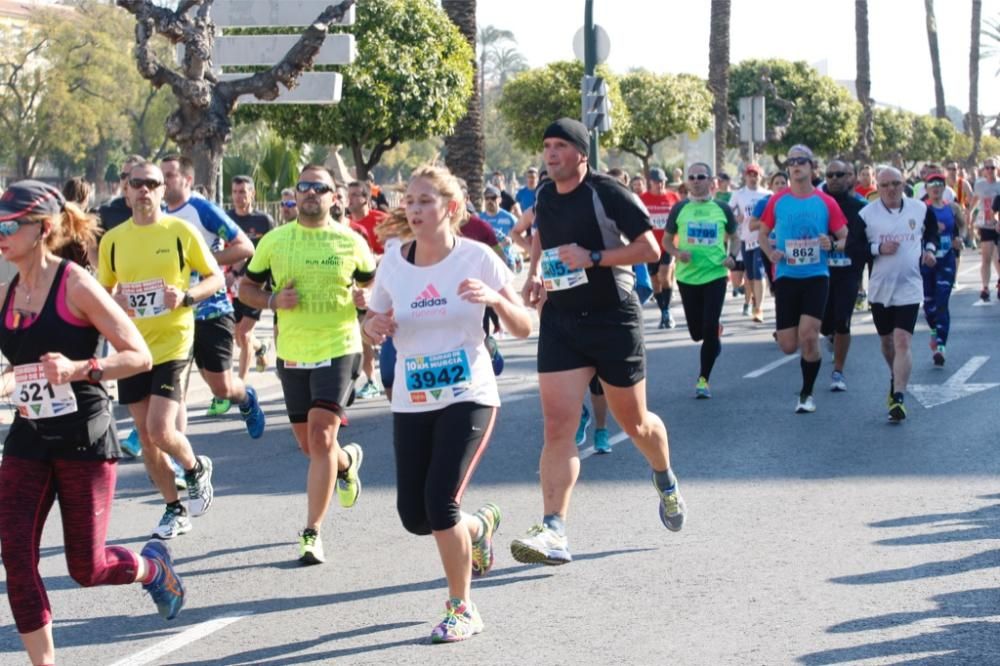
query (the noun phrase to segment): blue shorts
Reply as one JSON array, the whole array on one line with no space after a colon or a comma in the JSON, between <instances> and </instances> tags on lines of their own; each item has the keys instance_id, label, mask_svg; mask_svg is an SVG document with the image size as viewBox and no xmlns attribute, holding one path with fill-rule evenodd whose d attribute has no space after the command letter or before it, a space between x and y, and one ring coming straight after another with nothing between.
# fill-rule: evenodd
<instances>
[{"instance_id":1,"label":"blue shorts","mask_svg":"<svg viewBox=\"0 0 1000 666\"><path fill-rule=\"evenodd\" d=\"M761 248L747 249L745 243L742 243L743 264L747 279L754 281L758 281L764 279L764 267Z\"/></svg>"}]
</instances>

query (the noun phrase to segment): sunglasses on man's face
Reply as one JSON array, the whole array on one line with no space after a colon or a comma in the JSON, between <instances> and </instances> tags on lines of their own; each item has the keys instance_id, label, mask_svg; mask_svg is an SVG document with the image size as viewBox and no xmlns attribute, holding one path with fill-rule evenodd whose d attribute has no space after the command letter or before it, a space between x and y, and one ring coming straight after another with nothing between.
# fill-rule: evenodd
<instances>
[{"instance_id":1,"label":"sunglasses on man's face","mask_svg":"<svg viewBox=\"0 0 1000 666\"><path fill-rule=\"evenodd\" d=\"M310 190L317 194L321 195L332 191L334 189L327 184L320 182L300 182L296 184L296 190L300 193L308 193Z\"/></svg>"},{"instance_id":2,"label":"sunglasses on man's face","mask_svg":"<svg viewBox=\"0 0 1000 666\"><path fill-rule=\"evenodd\" d=\"M157 179L147 178L129 178L128 185L134 189L139 189L144 187L150 190L154 190L164 184Z\"/></svg>"},{"instance_id":3,"label":"sunglasses on man's face","mask_svg":"<svg viewBox=\"0 0 1000 666\"><path fill-rule=\"evenodd\" d=\"M788 165L803 165L811 163L811 159L806 157L790 157L786 160Z\"/></svg>"},{"instance_id":4,"label":"sunglasses on man's face","mask_svg":"<svg viewBox=\"0 0 1000 666\"><path fill-rule=\"evenodd\" d=\"M846 177L848 173L841 171L836 172L827 172L825 176L829 179L837 179Z\"/></svg>"},{"instance_id":5,"label":"sunglasses on man's face","mask_svg":"<svg viewBox=\"0 0 1000 666\"><path fill-rule=\"evenodd\" d=\"M286 200L281 202L281 205L286 208L293 208L297 206L297 202L290 200Z\"/></svg>"},{"instance_id":6,"label":"sunglasses on man's face","mask_svg":"<svg viewBox=\"0 0 1000 666\"><path fill-rule=\"evenodd\" d=\"M693 181L702 181L707 180L711 177L706 174L688 174L688 180Z\"/></svg>"},{"instance_id":7,"label":"sunglasses on man's face","mask_svg":"<svg viewBox=\"0 0 1000 666\"><path fill-rule=\"evenodd\" d=\"M984 165L982 168L982 169L987 170L995 170L997 166L993 165Z\"/></svg>"}]
</instances>

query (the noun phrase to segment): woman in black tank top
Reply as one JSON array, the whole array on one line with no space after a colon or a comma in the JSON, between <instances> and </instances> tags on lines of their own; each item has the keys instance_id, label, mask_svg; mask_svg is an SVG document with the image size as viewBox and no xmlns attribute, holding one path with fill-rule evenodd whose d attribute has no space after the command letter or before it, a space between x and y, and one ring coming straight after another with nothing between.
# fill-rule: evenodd
<instances>
[{"instance_id":1,"label":"woman in black tank top","mask_svg":"<svg viewBox=\"0 0 1000 666\"><path fill-rule=\"evenodd\" d=\"M69 574L83 585L143 583L161 611L179 612L184 590L173 571L168 552L162 545L145 547L141 555L120 547L103 547L115 484L115 464L120 454L109 397L100 381L132 376L151 368L152 357L140 333L117 304L87 271L57 255L67 243L93 240L93 222L51 186L37 181L20 181L0 195L0 253L18 269L9 285L0 285L0 351L14 369L9 401L16 407L15 419L5 440L0 472L0 547L7 576L8 597L20 636L33 664L52 664L55 659L51 626L52 614L36 565L44 520L58 495L63 522ZM99 361L94 357L101 334L119 351Z\"/></svg>"}]
</instances>

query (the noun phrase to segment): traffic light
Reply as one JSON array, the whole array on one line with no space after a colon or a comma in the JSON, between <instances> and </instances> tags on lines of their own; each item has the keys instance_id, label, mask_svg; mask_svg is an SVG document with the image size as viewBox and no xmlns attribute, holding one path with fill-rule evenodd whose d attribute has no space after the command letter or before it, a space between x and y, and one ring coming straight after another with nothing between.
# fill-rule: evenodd
<instances>
[{"instance_id":1,"label":"traffic light","mask_svg":"<svg viewBox=\"0 0 1000 666\"><path fill-rule=\"evenodd\" d=\"M597 130L601 132L607 132L611 130L610 104L608 97L608 90L606 81L602 77L585 75L582 86L582 95L583 123L590 130Z\"/></svg>"}]
</instances>

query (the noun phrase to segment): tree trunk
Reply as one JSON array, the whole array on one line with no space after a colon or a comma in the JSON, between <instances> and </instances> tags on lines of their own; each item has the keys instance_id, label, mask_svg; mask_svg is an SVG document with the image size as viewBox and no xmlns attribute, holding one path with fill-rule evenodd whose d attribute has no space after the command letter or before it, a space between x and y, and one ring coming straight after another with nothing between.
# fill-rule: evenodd
<instances>
[{"instance_id":1,"label":"tree trunk","mask_svg":"<svg viewBox=\"0 0 1000 666\"><path fill-rule=\"evenodd\" d=\"M969 67L969 105L967 126L973 142L972 152L967 160L971 164L975 164L978 159L981 146L981 119L979 115L978 100L979 64L981 55L980 46L982 0L972 0L971 37Z\"/></svg>"},{"instance_id":2,"label":"tree trunk","mask_svg":"<svg viewBox=\"0 0 1000 666\"><path fill-rule=\"evenodd\" d=\"M714 97L713 112L715 127L715 144L714 167L717 172L723 165L728 127L729 37L731 6L731 0L712 0L711 5L710 36L710 59L708 85Z\"/></svg>"},{"instance_id":3,"label":"tree trunk","mask_svg":"<svg viewBox=\"0 0 1000 666\"><path fill-rule=\"evenodd\" d=\"M871 87L868 18L868 5L867 0L855 0L856 53L856 88L858 99L862 106L862 115L859 125L855 154L858 160L864 164L871 163L871 149L874 142L874 128L873 105L870 93Z\"/></svg>"},{"instance_id":4,"label":"tree trunk","mask_svg":"<svg viewBox=\"0 0 1000 666\"><path fill-rule=\"evenodd\" d=\"M924 0L926 17L926 26L928 38L934 83L935 99L935 116L940 119L947 119L944 91L941 70L938 36L934 7L934 0Z\"/></svg>"},{"instance_id":5,"label":"tree trunk","mask_svg":"<svg viewBox=\"0 0 1000 666\"><path fill-rule=\"evenodd\" d=\"M468 102L467 113L457 124L453 134L445 138L445 162L452 173L465 180L468 186L468 195L477 210L482 208L483 178L485 159L485 145L482 129L482 108L479 88L474 85L473 93ZM475 52L476 40L476 0L442 0L442 7L452 21L460 30ZM474 54L472 64L475 69L479 68Z\"/></svg>"}]
</instances>

